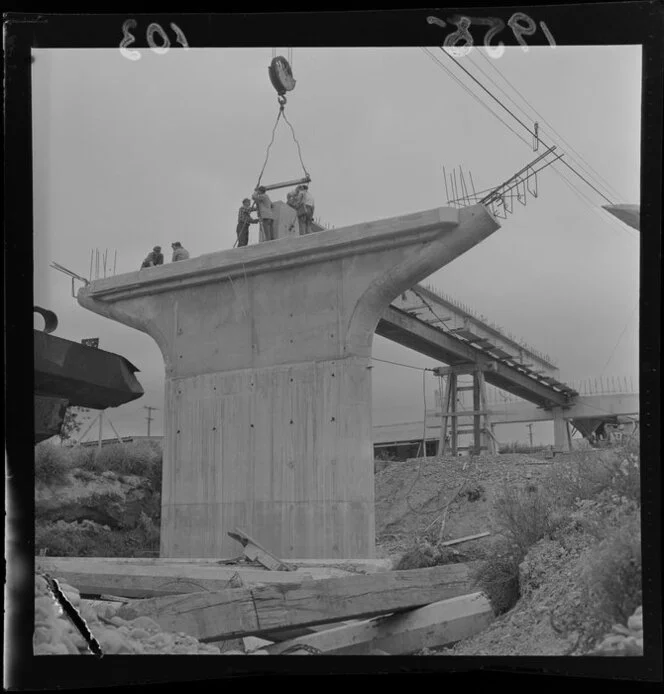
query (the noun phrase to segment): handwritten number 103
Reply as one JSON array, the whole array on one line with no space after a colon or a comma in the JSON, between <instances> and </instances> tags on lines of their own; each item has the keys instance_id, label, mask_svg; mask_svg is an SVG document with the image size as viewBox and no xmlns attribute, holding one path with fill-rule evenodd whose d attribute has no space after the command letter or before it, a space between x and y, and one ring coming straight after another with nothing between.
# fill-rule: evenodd
<instances>
[{"instance_id":1,"label":"handwritten number 103","mask_svg":"<svg viewBox=\"0 0 664 694\"><path fill-rule=\"evenodd\" d=\"M151 23L146 30L146 35L149 47L156 53L160 55L167 53L171 45L171 41L163 28L157 23ZM126 58L133 61L139 60L142 56L140 52L136 50L128 50L127 46L133 44L137 39L129 32L137 27L137 21L133 19L128 19L122 24L123 38L120 44L120 53ZM189 46L183 32L176 24L171 22L170 27L174 32L176 37L176 41L187 50ZM155 42L155 34L158 34L160 38L160 45Z\"/></svg>"}]
</instances>

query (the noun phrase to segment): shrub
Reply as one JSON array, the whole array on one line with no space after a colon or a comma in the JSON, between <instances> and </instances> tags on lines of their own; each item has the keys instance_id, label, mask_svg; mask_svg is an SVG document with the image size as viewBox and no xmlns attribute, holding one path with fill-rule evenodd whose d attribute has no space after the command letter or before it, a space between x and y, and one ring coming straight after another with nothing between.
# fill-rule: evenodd
<instances>
[{"instance_id":1,"label":"shrub","mask_svg":"<svg viewBox=\"0 0 664 694\"><path fill-rule=\"evenodd\" d=\"M624 449L614 449L600 451L577 452L573 460L555 467L549 476L546 485L553 497L563 504L569 506L577 500L593 499L607 489L636 501L640 501L640 467L639 456Z\"/></svg>"},{"instance_id":2,"label":"shrub","mask_svg":"<svg viewBox=\"0 0 664 694\"><path fill-rule=\"evenodd\" d=\"M552 502L540 489L531 485L527 490L514 487L505 487L500 495L496 498L494 506L495 519L500 532L504 537L518 548L522 555L535 543L551 533L555 528L557 521Z\"/></svg>"},{"instance_id":3,"label":"shrub","mask_svg":"<svg viewBox=\"0 0 664 694\"><path fill-rule=\"evenodd\" d=\"M112 472L116 474L135 475L149 478L155 474L154 467L161 467L161 451L148 443L138 442L134 443L106 445L100 449L89 447L78 447L72 455L75 466L88 471L97 473Z\"/></svg>"},{"instance_id":4,"label":"shrub","mask_svg":"<svg viewBox=\"0 0 664 694\"><path fill-rule=\"evenodd\" d=\"M83 481L90 481L98 477L93 473L88 470L78 468L80 469L74 469L73 476Z\"/></svg>"},{"instance_id":5,"label":"shrub","mask_svg":"<svg viewBox=\"0 0 664 694\"><path fill-rule=\"evenodd\" d=\"M642 604L642 573L640 519L636 513L630 519L625 521L623 525L614 529L590 554L583 572L583 583L587 603L595 605L597 610L604 619L607 627L616 622L626 623L637 607Z\"/></svg>"},{"instance_id":6,"label":"shrub","mask_svg":"<svg viewBox=\"0 0 664 694\"><path fill-rule=\"evenodd\" d=\"M519 550L505 541L494 544L494 551L472 574L472 579L474 583L488 598L496 615L504 614L515 605L520 597L519 586L519 565L523 556Z\"/></svg>"},{"instance_id":7,"label":"shrub","mask_svg":"<svg viewBox=\"0 0 664 694\"><path fill-rule=\"evenodd\" d=\"M159 529L150 518L142 514L137 527L131 530L112 531L109 527L88 520L70 523L62 521L37 523L35 529L35 553L50 556L64 556L129 557L152 556L159 554Z\"/></svg>"},{"instance_id":8,"label":"shrub","mask_svg":"<svg viewBox=\"0 0 664 694\"><path fill-rule=\"evenodd\" d=\"M56 487L64 485L68 480L68 475L70 467L69 458L66 451L59 446L47 441L45 441L35 446L35 480L37 484Z\"/></svg>"}]
</instances>

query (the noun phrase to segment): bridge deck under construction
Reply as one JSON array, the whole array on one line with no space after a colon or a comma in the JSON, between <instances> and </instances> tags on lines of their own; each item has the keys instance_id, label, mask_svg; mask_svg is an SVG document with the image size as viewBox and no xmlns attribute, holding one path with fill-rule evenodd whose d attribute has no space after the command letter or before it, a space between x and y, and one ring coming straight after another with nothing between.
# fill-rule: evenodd
<instances>
[{"instance_id":1,"label":"bridge deck under construction","mask_svg":"<svg viewBox=\"0 0 664 694\"><path fill-rule=\"evenodd\" d=\"M567 405L578 395L576 390L557 379L558 369L549 357L505 334L502 330L471 314L467 308L420 285L416 285L396 299L384 312L375 332L390 340L452 366L464 364L486 365L485 379L488 383L544 408Z\"/></svg>"}]
</instances>

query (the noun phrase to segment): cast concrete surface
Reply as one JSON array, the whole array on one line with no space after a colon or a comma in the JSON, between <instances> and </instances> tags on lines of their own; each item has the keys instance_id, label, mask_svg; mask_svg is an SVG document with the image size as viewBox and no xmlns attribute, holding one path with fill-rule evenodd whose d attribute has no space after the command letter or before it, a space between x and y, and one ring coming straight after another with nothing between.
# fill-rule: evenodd
<instances>
[{"instance_id":1,"label":"cast concrete surface","mask_svg":"<svg viewBox=\"0 0 664 694\"><path fill-rule=\"evenodd\" d=\"M95 281L79 291L78 302L87 309L152 335L163 353L166 379L161 554L172 557L232 556L238 548L226 533L237 525L281 558L373 558L375 546L370 357L374 331L383 312L395 297L491 235L500 226L485 208L479 205L463 209L440 208L303 236L294 236Z\"/></svg>"}]
</instances>

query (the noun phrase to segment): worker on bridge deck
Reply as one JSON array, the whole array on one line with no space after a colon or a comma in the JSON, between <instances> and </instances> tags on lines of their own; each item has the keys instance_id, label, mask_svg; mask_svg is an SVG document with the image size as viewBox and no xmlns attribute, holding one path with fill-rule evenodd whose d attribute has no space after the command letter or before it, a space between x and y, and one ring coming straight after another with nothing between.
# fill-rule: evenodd
<instances>
[{"instance_id":1,"label":"worker on bridge deck","mask_svg":"<svg viewBox=\"0 0 664 694\"><path fill-rule=\"evenodd\" d=\"M256 224L259 220L251 217L251 212L257 208L251 206L251 201L249 198L245 198L239 210L237 227L236 231L238 248L239 247L247 246L248 242L249 228L250 224Z\"/></svg>"},{"instance_id":2,"label":"worker on bridge deck","mask_svg":"<svg viewBox=\"0 0 664 694\"><path fill-rule=\"evenodd\" d=\"M302 184L297 186L295 190L287 195L287 204L296 211L298 222L300 235L305 235L313 232L312 226L314 207L314 201L313 197L308 191L308 185Z\"/></svg>"},{"instance_id":3,"label":"worker on bridge deck","mask_svg":"<svg viewBox=\"0 0 664 694\"><path fill-rule=\"evenodd\" d=\"M164 256L161 252L161 246L155 246L152 251L148 254L143 262L142 261L141 269L148 267L158 266L163 264L164 260Z\"/></svg>"},{"instance_id":4,"label":"worker on bridge deck","mask_svg":"<svg viewBox=\"0 0 664 694\"><path fill-rule=\"evenodd\" d=\"M260 223L262 234L261 241L269 241L274 240L273 229L274 215L272 202L267 194L265 186L259 186L251 197L255 201Z\"/></svg>"},{"instance_id":5,"label":"worker on bridge deck","mask_svg":"<svg viewBox=\"0 0 664 694\"><path fill-rule=\"evenodd\" d=\"M190 256L188 251L183 247L180 242L173 242L171 245L173 250L172 261L174 262L189 259Z\"/></svg>"},{"instance_id":6,"label":"worker on bridge deck","mask_svg":"<svg viewBox=\"0 0 664 694\"><path fill-rule=\"evenodd\" d=\"M308 184L302 184L301 187L303 195L303 202L305 210L306 229L306 233L313 233L313 228L312 228L315 204L314 199L308 188Z\"/></svg>"}]
</instances>

